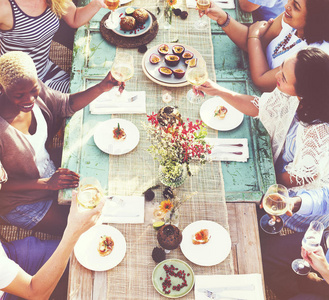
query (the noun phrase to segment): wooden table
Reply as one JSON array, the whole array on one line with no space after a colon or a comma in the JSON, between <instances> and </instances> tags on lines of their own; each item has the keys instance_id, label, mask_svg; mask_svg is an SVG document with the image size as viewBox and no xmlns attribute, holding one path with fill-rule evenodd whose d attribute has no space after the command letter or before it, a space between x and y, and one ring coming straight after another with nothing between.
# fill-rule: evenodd
<instances>
[{"instance_id":1,"label":"wooden table","mask_svg":"<svg viewBox=\"0 0 329 300\"><path fill-rule=\"evenodd\" d=\"M255 204L250 202L258 202L267 187L275 182L275 176L272 159L270 141L264 128L258 121L246 116L243 123L233 131L217 133L220 138L248 138L250 158L247 163L227 162L222 162L222 169L225 185L225 198L227 202L228 217L232 242L232 252L235 274L262 273L261 255ZM111 61L115 55L115 48L103 41L99 31L99 23L104 14L103 10L92 19L89 25L78 29L75 38L72 70L71 91L73 92L81 90L86 87L93 78L101 78L109 69L110 65L103 64L105 55L106 60ZM250 79L247 60L244 53L234 45L218 26L212 22L212 32L217 82L224 86L239 92L250 94L259 94L253 86ZM84 111L78 113L81 117L73 118L67 124L62 167L67 167L85 176L95 176L99 178L107 178L109 170L105 165L98 166L102 160L93 152L89 144L81 148L80 129ZM106 282L106 275L87 270L79 264L73 256L70 263L70 280L69 291L70 299L107 299L99 289L93 289L93 278L97 278L98 284ZM241 13L238 9L230 10L230 14L238 20L246 23L251 21L250 15ZM59 196L59 203L66 204L69 196L62 192ZM97 122L108 119L108 116L98 115ZM84 5L90 1L80 0L79 5ZM94 125L95 120L91 119L90 126ZM91 164L90 156L95 163ZM76 288L78 284L79 288L78 295Z\"/></svg>"}]
</instances>

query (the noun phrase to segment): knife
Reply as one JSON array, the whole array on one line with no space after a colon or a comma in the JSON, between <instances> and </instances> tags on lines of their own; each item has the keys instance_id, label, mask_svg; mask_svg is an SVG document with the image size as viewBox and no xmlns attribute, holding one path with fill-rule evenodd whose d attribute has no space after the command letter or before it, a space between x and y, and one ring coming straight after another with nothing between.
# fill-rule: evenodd
<instances>
[{"instance_id":1,"label":"knife","mask_svg":"<svg viewBox=\"0 0 329 300\"><path fill-rule=\"evenodd\" d=\"M211 153L212 155L219 154L228 154L241 155L244 153L242 152L236 152L222 151L218 150L220 151L216 150L218 151L215 151Z\"/></svg>"}]
</instances>

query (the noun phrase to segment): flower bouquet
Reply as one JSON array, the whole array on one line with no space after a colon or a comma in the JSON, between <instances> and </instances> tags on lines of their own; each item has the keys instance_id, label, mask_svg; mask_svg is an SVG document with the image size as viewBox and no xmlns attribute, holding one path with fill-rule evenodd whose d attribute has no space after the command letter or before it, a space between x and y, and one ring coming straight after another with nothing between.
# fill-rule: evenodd
<instances>
[{"instance_id":1,"label":"flower bouquet","mask_svg":"<svg viewBox=\"0 0 329 300\"><path fill-rule=\"evenodd\" d=\"M207 155L211 153L211 146L204 141L207 134L207 130L204 124L198 120L194 123L187 119L187 122L183 122L179 113L174 114L175 109L170 106L160 110L158 114L153 113L148 116L148 123L143 125L151 141L151 146L147 149L152 155L155 160L159 161L160 165L159 176L161 182L168 186L176 187L183 183L181 179L184 178L184 173L191 175L189 164L192 159L197 160L202 164L206 163ZM164 122L161 112L170 112L170 114L166 115L168 122Z\"/></svg>"}]
</instances>

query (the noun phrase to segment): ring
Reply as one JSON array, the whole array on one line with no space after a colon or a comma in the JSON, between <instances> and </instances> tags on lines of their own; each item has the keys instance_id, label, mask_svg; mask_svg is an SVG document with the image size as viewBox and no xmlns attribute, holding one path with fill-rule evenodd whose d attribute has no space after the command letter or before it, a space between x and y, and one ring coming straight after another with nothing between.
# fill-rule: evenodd
<instances>
[{"instance_id":1,"label":"ring","mask_svg":"<svg viewBox=\"0 0 329 300\"><path fill-rule=\"evenodd\" d=\"M290 11L291 7L290 6L287 7Z\"/></svg>"}]
</instances>

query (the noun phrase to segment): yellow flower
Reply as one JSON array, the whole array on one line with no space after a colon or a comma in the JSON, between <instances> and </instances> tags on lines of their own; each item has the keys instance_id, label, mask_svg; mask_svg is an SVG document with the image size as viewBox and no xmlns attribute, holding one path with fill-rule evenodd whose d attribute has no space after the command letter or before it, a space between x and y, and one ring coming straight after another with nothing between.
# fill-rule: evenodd
<instances>
[{"instance_id":1,"label":"yellow flower","mask_svg":"<svg viewBox=\"0 0 329 300\"><path fill-rule=\"evenodd\" d=\"M176 5L177 4L177 0L167 0L167 3L171 6Z\"/></svg>"},{"instance_id":2,"label":"yellow flower","mask_svg":"<svg viewBox=\"0 0 329 300\"><path fill-rule=\"evenodd\" d=\"M172 209L173 207L173 205L171 201L169 200L165 200L161 202L160 206L160 210L165 213L166 213Z\"/></svg>"}]
</instances>

